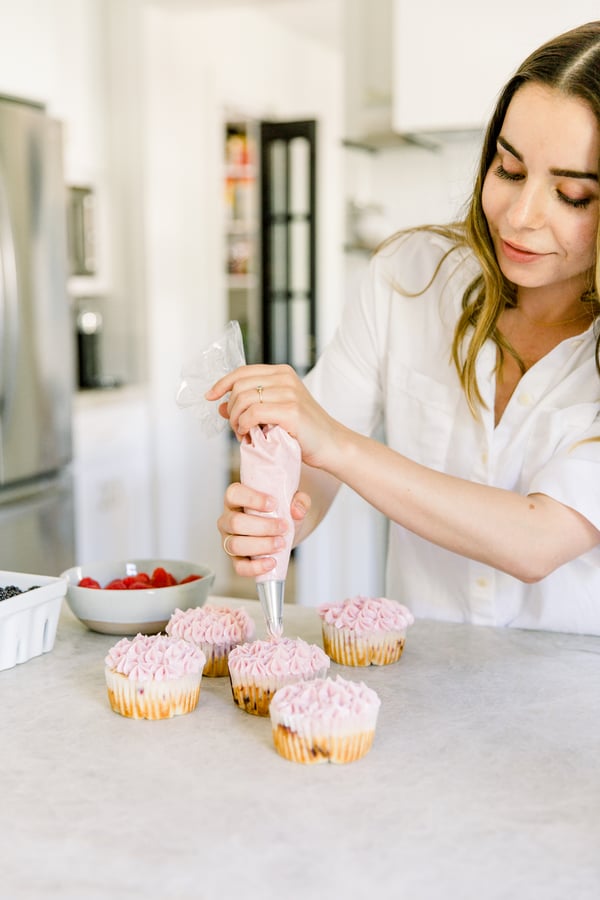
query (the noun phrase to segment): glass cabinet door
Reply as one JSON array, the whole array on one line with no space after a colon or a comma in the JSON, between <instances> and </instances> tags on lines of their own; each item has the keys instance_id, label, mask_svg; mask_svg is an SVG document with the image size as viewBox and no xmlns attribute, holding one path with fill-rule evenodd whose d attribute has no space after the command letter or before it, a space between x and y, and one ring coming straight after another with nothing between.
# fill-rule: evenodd
<instances>
[{"instance_id":1,"label":"glass cabinet door","mask_svg":"<svg viewBox=\"0 0 600 900\"><path fill-rule=\"evenodd\" d=\"M316 296L315 151L316 125L314 121L277 123L261 122L262 311L262 330L263 360L268 363L289 363L302 375L314 365L316 349Z\"/></svg>"}]
</instances>

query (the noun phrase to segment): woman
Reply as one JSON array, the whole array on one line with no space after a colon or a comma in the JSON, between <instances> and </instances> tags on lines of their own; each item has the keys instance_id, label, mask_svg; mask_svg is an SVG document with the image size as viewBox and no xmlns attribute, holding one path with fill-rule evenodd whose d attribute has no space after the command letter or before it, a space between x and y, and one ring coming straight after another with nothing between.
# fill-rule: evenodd
<instances>
[{"instance_id":1,"label":"woman","mask_svg":"<svg viewBox=\"0 0 600 900\"><path fill-rule=\"evenodd\" d=\"M466 622L600 634L600 381L594 324L598 313L598 269L600 122L600 22L593 22L552 40L528 57L502 92L485 137L479 172L465 222L446 227L425 227L395 236L376 253L363 292L349 303L336 336L303 384L288 366L245 366L220 379L206 395L210 401L230 395L220 408L241 440L257 424L280 424L300 441L304 464L301 488L292 505L296 544L317 527L343 481L390 519L387 571L387 594L407 604L417 616ZM238 574L253 577L272 568L284 525L276 519L246 514L243 509L269 510L272 500L239 484L230 485L218 526ZM380 424L385 429L385 445L369 437Z\"/></svg>"}]
</instances>

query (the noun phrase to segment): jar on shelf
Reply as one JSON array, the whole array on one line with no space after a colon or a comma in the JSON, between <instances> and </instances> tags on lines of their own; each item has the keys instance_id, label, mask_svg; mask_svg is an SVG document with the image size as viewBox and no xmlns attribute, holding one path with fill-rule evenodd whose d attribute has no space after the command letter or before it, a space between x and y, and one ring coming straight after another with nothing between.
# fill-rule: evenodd
<instances>
[{"instance_id":1,"label":"jar on shelf","mask_svg":"<svg viewBox=\"0 0 600 900\"><path fill-rule=\"evenodd\" d=\"M228 250L227 267L228 273L237 275L248 274L250 270L251 245L249 241L241 238L235 238L229 242Z\"/></svg>"}]
</instances>

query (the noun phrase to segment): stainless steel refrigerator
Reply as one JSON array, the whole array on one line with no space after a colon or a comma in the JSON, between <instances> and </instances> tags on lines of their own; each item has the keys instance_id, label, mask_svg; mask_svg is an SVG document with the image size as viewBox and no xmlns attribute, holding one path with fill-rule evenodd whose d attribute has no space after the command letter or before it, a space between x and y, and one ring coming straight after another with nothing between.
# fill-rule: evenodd
<instances>
[{"instance_id":1,"label":"stainless steel refrigerator","mask_svg":"<svg viewBox=\"0 0 600 900\"><path fill-rule=\"evenodd\" d=\"M66 208L61 124L46 114L42 106L0 96L0 569L54 575L74 564L74 509L71 462L72 458L71 410L74 385L74 341L67 287Z\"/></svg>"}]
</instances>

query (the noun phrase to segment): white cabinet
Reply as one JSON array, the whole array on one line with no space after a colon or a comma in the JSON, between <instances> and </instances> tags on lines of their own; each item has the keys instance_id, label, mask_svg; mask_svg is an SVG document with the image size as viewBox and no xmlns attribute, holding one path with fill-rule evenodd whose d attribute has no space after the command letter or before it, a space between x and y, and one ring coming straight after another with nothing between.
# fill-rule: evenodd
<instances>
[{"instance_id":1,"label":"white cabinet","mask_svg":"<svg viewBox=\"0 0 600 900\"><path fill-rule=\"evenodd\" d=\"M544 4L542 15L539 5L518 0L507 0L491 14L488 5L475 0L455 0L451 3L441 3L436 0L420 0L416 3L405 0L394 0L392 41L394 52L393 128L399 132L419 132L470 129L484 126L493 109L498 93L527 55L547 40L575 26L598 18L598 0L573 0L569 4L558 0Z\"/></svg>"},{"instance_id":2,"label":"white cabinet","mask_svg":"<svg viewBox=\"0 0 600 900\"><path fill-rule=\"evenodd\" d=\"M107 559L123 559L134 556L145 557L155 555L154 540L149 413L145 394L136 388L116 391L80 393L75 399L74 418L74 462L76 541L76 556L78 564Z\"/></svg>"},{"instance_id":3,"label":"white cabinet","mask_svg":"<svg viewBox=\"0 0 600 900\"><path fill-rule=\"evenodd\" d=\"M345 0L343 7L344 41L345 136L348 140L358 142L375 142L384 141L392 135L393 91L393 45L392 40L393 0L378 0L376 6L369 0Z\"/></svg>"},{"instance_id":4,"label":"white cabinet","mask_svg":"<svg viewBox=\"0 0 600 900\"><path fill-rule=\"evenodd\" d=\"M488 5L475 0L453 0L452 4L434 0L379 0L376 6L368 0L348 0L345 8L346 28L346 84L347 136L352 140L384 144L393 135L416 135L434 132L478 130L485 125L493 109L498 93L524 58L543 42L572 27L598 18L598 0L574 0L569 4L557 1L544 4L542 16L538 5L524 3L520 0L506 0L494 15L490 13Z\"/></svg>"},{"instance_id":5,"label":"white cabinet","mask_svg":"<svg viewBox=\"0 0 600 900\"><path fill-rule=\"evenodd\" d=\"M107 101L105 89L106 65L103 42L106 0L53 0L41 3L37 0L0 0L0 92L38 101L45 104L48 113L64 122L65 174L69 182L88 181L103 170L106 150Z\"/></svg>"}]
</instances>

